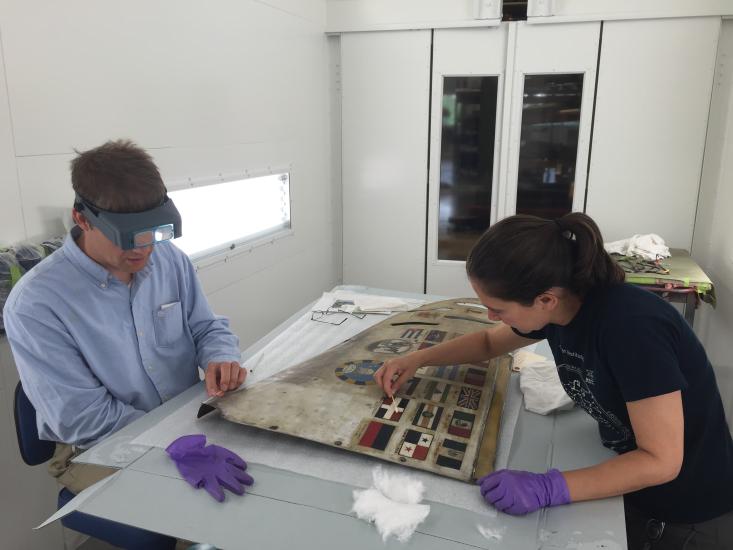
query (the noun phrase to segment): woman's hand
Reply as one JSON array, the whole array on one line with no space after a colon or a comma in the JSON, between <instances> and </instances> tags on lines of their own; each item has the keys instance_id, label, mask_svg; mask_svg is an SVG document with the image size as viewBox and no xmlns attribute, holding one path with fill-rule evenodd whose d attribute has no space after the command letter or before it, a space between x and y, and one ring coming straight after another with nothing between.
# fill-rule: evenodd
<instances>
[{"instance_id":1,"label":"woman's hand","mask_svg":"<svg viewBox=\"0 0 733 550\"><path fill-rule=\"evenodd\" d=\"M407 355L388 360L375 372L374 379L376 383L385 393L389 398L393 398L395 393L405 382L413 377L418 368L423 366L416 356L415 352Z\"/></svg>"}]
</instances>

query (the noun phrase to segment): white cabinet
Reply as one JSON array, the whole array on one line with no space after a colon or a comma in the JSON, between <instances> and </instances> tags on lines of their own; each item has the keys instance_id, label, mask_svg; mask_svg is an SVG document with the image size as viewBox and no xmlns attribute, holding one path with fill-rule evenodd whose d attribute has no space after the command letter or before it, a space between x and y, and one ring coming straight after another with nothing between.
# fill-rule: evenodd
<instances>
[{"instance_id":1,"label":"white cabinet","mask_svg":"<svg viewBox=\"0 0 733 550\"><path fill-rule=\"evenodd\" d=\"M431 30L344 34L341 38L342 95L343 263L344 282L421 293L424 288L428 123Z\"/></svg>"},{"instance_id":2,"label":"white cabinet","mask_svg":"<svg viewBox=\"0 0 733 550\"><path fill-rule=\"evenodd\" d=\"M355 33L342 35L344 282L445 295L466 295L472 293L465 275L465 258L472 244L489 225L508 215L524 213L553 218L570 211L585 211L597 220L607 241L647 231L661 234L672 246L689 248L692 238L720 19L716 16L659 20L561 23L537 25L517 21L487 28Z\"/></svg>"}]
</instances>

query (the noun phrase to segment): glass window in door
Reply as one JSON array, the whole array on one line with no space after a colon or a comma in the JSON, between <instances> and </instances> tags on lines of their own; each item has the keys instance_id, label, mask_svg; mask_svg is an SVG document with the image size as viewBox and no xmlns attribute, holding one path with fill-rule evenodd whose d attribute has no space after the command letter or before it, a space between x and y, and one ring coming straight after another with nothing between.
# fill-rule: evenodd
<instances>
[{"instance_id":1,"label":"glass window in door","mask_svg":"<svg viewBox=\"0 0 733 550\"><path fill-rule=\"evenodd\" d=\"M516 212L554 219L572 211L583 82L583 74L525 75L518 172Z\"/></svg>"},{"instance_id":2,"label":"glass window in door","mask_svg":"<svg viewBox=\"0 0 733 550\"><path fill-rule=\"evenodd\" d=\"M491 218L491 200L494 166L494 144L496 127L498 76L453 76L443 78L442 121L440 165L438 243L438 259L465 261L468 253L479 236L489 227Z\"/></svg>"}]
</instances>

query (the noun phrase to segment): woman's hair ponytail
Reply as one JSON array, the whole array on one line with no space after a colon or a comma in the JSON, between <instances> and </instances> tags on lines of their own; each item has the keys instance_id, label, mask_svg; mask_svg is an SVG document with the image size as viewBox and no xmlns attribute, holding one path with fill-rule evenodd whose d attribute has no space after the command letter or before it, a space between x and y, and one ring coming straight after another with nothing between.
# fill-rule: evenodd
<instances>
[{"instance_id":1,"label":"woman's hair ponytail","mask_svg":"<svg viewBox=\"0 0 733 550\"><path fill-rule=\"evenodd\" d=\"M552 287L566 288L583 297L590 289L621 283L624 279L623 271L604 249L602 236L598 227L590 217L582 213L570 213L555 220L549 220L527 215L517 215L506 218L495 224L484 233L474 246L468 257L466 265L468 276L486 292L497 298L529 305L536 297Z\"/></svg>"},{"instance_id":2,"label":"woman's hair ponytail","mask_svg":"<svg viewBox=\"0 0 733 550\"><path fill-rule=\"evenodd\" d=\"M562 217L558 222L563 229L569 233L567 237L573 240L575 252L571 288L577 293L582 295L592 288L611 285L623 282L625 277L622 269L605 250L602 235L596 223L588 215L581 213L569 213Z\"/></svg>"}]
</instances>

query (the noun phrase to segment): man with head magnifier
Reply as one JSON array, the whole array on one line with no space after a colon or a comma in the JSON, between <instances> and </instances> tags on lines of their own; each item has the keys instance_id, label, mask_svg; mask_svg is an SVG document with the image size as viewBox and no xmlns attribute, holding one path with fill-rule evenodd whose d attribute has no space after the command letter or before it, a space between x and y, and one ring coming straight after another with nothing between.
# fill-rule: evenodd
<instances>
[{"instance_id":1,"label":"man with head magnifier","mask_svg":"<svg viewBox=\"0 0 733 550\"><path fill-rule=\"evenodd\" d=\"M170 241L182 234L181 216L169 197L157 167L148 153L129 141L112 141L78 155L71 163L72 186L76 195L72 214L75 225L61 247L24 276L14 287L4 307L5 327L24 389L37 412L39 437L58 443L48 471L75 494L114 471L106 468L70 462L76 455L199 381L198 366L204 370L208 395L222 395L241 386L247 372L240 367L239 339L230 331L227 320L212 313L189 258Z\"/></svg>"}]
</instances>

